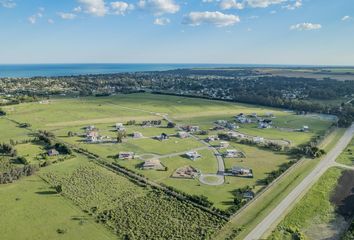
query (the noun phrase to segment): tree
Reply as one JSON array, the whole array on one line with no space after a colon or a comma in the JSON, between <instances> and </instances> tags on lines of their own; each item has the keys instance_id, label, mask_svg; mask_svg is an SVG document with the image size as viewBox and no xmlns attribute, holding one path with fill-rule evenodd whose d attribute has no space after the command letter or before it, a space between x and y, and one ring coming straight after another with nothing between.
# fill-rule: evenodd
<instances>
[{"instance_id":1,"label":"tree","mask_svg":"<svg viewBox=\"0 0 354 240\"><path fill-rule=\"evenodd\" d=\"M117 134L117 143L122 143L124 138L126 137L126 132L124 131L119 131Z\"/></svg>"},{"instance_id":2,"label":"tree","mask_svg":"<svg viewBox=\"0 0 354 240\"><path fill-rule=\"evenodd\" d=\"M6 112L2 109L0 109L0 116L5 116L6 114Z\"/></svg>"}]
</instances>

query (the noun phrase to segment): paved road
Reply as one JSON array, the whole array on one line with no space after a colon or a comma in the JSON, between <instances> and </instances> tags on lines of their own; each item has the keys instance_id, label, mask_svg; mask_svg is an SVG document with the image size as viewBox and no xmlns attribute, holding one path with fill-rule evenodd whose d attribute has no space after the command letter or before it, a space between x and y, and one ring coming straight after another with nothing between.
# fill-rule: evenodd
<instances>
[{"instance_id":1,"label":"paved road","mask_svg":"<svg viewBox=\"0 0 354 240\"><path fill-rule=\"evenodd\" d=\"M347 129L347 130L342 137L335 146L324 158L308 176L291 192L283 200L273 211L246 236L244 240L256 240L261 239L264 234L268 232L278 223L281 218L293 205L321 176L330 167L340 165L335 162L336 159L347 146L351 140L354 134L354 122L351 127Z\"/></svg>"}]
</instances>

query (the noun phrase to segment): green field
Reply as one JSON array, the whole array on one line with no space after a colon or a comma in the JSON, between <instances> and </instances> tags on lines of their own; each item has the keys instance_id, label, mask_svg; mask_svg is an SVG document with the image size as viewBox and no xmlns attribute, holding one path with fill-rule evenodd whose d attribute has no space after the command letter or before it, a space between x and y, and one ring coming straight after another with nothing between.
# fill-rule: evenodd
<instances>
[{"instance_id":1,"label":"green field","mask_svg":"<svg viewBox=\"0 0 354 240\"><path fill-rule=\"evenodd\" d=\"M31 176L20 180L14 183L6 185L0 185L0 197L1 201L0 208L1 213L0 222L0 226L1 238L9 240L14 239L36 239L40 240L53 239L115 239L112 233L100 225L94 222L93 218L84 213L70 201L56 194L50 186L37 176ZM67 172L71 167L85 164L86 160L82 159L75 159L61 164L60 167L63 171ZM52 168L56 168L60 165L54 165L44 170L49 172ZM59 234L57 230L64 230L66 234Z\"/></svg>"},{"instance_id":2,"label":"green field","mask_svg":"<svg viewBox=\"0 0 354 240\"><path fill-rule=\"evenodd\" d=\"M330 226L336 218L335 207L331 204L330 199L331 195L337 184L342 172L341 169L333 168L328 170L310 190L299 203L298 202L294 208L278 226L269 238L273 240L294 239L295 235L299 237L304 236L310 239L315 239L324 234L323 231L328 230L324 225Z\"/></svg>"},{"instance_id":3,"label":"green field","mask_svg":"<svg viewBox=\"0 0 354 240\"><path fill-rule=\"evenodd\" d=\"M191 195L204 195L219 209L226 210L233 205L234 195L235 190L249 185L256 193L264 187L259 182L283 164L293 159L285 153L275 152L259 147L230 142L230 149L236 149L246 154L245 158L224 159L226 169L230 169L234 166L240 166L253 169L254 178L246 178L231 176L225 176L225 183L218 186L212 186L201 183L198 178L192 179L179 179L170 177L176 169L186 166L192 166L197 169L203 174L215 174L218 170L216 157L212 151L199 141L191 137L184 139L172 136L167 141L159 141L152 138L162 133L176 134L178 130L174 128L165 128L167 122L163 120L162 127L142 127L138 125L126 126L126 131L128 135L134 132L141 132L145 138L135 139L129 136L119 144L112 142L93 144L87 143L83 136L85 132L84 128L89 125L95 125L101 135L109 137L114 141L117 135L114 129L115 123L120 122L125 123L130 120L134 120L139 123L145 120L162 120L162 114L166 115L179 125L191 124L200 126L201 130L207 130L209 135L216 135L222 132L210 130L216 120L227 120L234 123L234 116L240 113L249 114L255 113L259 116L264 116L270 112L274 114L273 123L274 127L270 129L259 129L256 124L240 124L239 132L253 136L259 136L269 139L290 141L292 147L307 143L316 136L323 135L332 124L331 117L316 115L297 115L292 112L258 106L192 98L146 94L132 94L107 97L67 98L50 100L48 104L28 103L12 106L4 107L8 119L0 117L0 125L4 132L0 137L0 142L30 139L29 130L44 130L51 131L60 140L78 148L84 149L99 156L104 161L116 163L144 176L150 180L170 186ZM122 192L109 192L99 190L102 183L88 190L107 197L106 200L97 195L92 200L82 198L79 203L73 192L82 190L85 182L80 182L80 175L75 175L75 171L78 167L73 159L69 159L39 171L41 175L50 172L67 178L69 173L73 172L79 188L72 192L64 190L63 195L73 201L81 210L89 211L93 205L106 204L115 194L118 200ZM15 145L18 155L26 157L31 163L37 163L40 157L46 150L40 145L30 142ZM140 169L143 159L158 157L167 170L144 170ZM120 177L105 178L107 172L98 170L103 179L114 178L108 181L116 182L115 186L130 185L129 191L140 196L141 193ZM138 156L133 160L119 160L114 158L118 152L132 151ZM202 157L194 161L188 159L182 154L195 148ZM125 223L115 221L107 224L109 228L114 229L118 226L126 227ZM19 128L15 122L32 124L30 129ZM309 132L300 132L295 129L300 129L305 125L309 126ZM247 215L237 226L246 226ZM65 182L61 183L71 189L75 184ZM102 209L109 208L115 212L111 205L102 205ZM204 234L210 237L215 229L210 232L203 230ZM220 141L214 141L211 145L218 146ZM68 132L73 132L75 136L68 137ZM213 225L213 220L210 225L217 228L221 225ZM120 236L131 233L119 232ZM212 180L216 177L210 176L207 180ZM160 198L162 206L165 200ZM197 135L203 139L208 137Z\"/></svg>"},{"instance_id":4,"label":"green field","mask_svg":"<svg viewBox=\"0 0 354 240\"><path fill-rule=\"evenodd\" d=\"M338 157L336 161L339 163L344 164L349 166L353 166L354 164L354 154L353 156L354 148L354 139L352 139L352 140L343 153Z\"/></svg>"}]
</instances>

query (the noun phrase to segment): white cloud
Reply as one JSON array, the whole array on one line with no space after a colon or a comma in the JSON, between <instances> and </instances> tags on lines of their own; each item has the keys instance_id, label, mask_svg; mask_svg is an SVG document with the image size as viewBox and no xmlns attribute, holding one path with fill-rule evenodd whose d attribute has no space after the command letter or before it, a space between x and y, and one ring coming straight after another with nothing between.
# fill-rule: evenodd
<instances>
[{"instance_id":1,"label":"white cloud","mask_svg":"<svg viewBox=\"0 0 354 240\"><path fill-rule=\"evenodd\" d=\"M16 3L12 0L1 0L0 3L1 6L7 8L12 8L16 7Z\"/></svg>"},{"instance_id":2,"label":"white cloud","mask_svg":"<svg viewBox=\"0 0 354 240\"><path fill-rule=\"evenodd\" d=\"M49 19L46 21L50 24L54 24L54 20L53 19Z\"/></svg>"},{"instance_id":3,"label":"white cloud","mask_svg":"<svg viewBox=\"0 0 354 240\"><path fill-rule=\"evenodd\" d=\"M352 19L352 17L351 17L347 15L348 16L344 16L341 20L343 21L347 21Z\"/></svg>"},{"instance_id":4,"label":"white cloud","mask_svg":"<svg viewBox=\"0 0 354 240\"><path fill-rule=\"evenodd\" d=\"M166 14L168 13L173 14L179 11L180 10L180 6L173 1L175 0L139 0L138 5L140 8L145 9L152 12L156 15L161 15Z\"/></svg>"},{"instance_id":5,"label":"white cloud","mask_svg":"<svg viewBox=\"0 0 354 240\"><path fill-rule=\"evenodd\" d=\"M78 13L82 11L82 10L81 6L77 6L79 7L75 7L73 10L73 11Z\"/></svg>"},{"instance_id":6,"label":"white cloud","mask_svg":"<svg viewBox=\"0 0 354 240\"><path fill-rule=\"evenodd\" d=\"M224 27L233 25L239 22L240 22L240 20L239 16L231 14L224 14L220 12L216 11L217 12L211 12L207 11L205 12L192 12L185 16L183 20L183 24L187 24L193 26L198 26L205 23L216 25L218 27Z\"/></svg>"},{"instance_id":7,"label":"white cloud","mask_svg":"<svg viewBox=\"0 0 354 240\"><path fill-rule=\"evenodd\" d=\"M294 0L296 1L287 5L283 6L283 8L290 10L294 10L301 7L302 5L302 0Z\"/></svg>"},{"instance_id":8,"label":"white cloud","mask_svg":"<svg viewBox=\"0 0 354 240\"><path fill-rule=\"evenodd\" d=\"M31 15L33 16L28 17L28 21L32 24L35 24L37 22L37 18L36 15Z\"/></svg>"},{"instance_id":9,"label":"white cloud","mask_svg":"<svg viewBox=\"0 0 354 240\"><path fill-rule=\"evenodd\" d=\"M225 10L228 9L242 9L244 8L244 4L236 1L237 0L221 0L219 5L221 9Z\"/></svg>"},{"instance_id":10,"label":"white cloud","mask_svg":"<svg viewBox=\"0 0 354 240\"><path fill-rule=\"evenodd\" d=\"M287 1L288 0L245 0L248 6L255 8L265 8L275 4L280 4Z\"/></svg>"},{"instance_id":11,"label":"white cloud","mask_svg":"<svg viewBox=\"0 0 354 240\"><path fill-rule=\"evenodd\" d=\"M170 19L168 18L157 18L154 20L154 24L156 25L160 25L163 26L168 24L170 23Z\"/></svg>"},{"instance_id":12,"label":"white cloud","mask_svg":"<svg viewBox=\"0 0 354 240\"><path fill-rule=\"evenodd\" d=\"M29 17L28 18L29 23L33 24L37 23L37 21L38 19L43 17L43 14L41 12L37 12L37 13ZM41 9L40 11L42 11Z\"/></svg>"},{"instance_id":13,"label":"white cloud","mask_svg":"<svg viewBox=\"0 0 354 240\"><path fill-rule=\"evenodd\" d=\"M293 25L289 28L292 30L296 30L300 31L307 30L317 30L322 28L323 27L319 24L307 23L298 23L300 24Z\"/></svg>"},{"instance_id":14,"label":"white cloud","mask_svg":"<svg viewBox=\"0 0 354 240\"><path fill-rule=\"evenodd\" d=\"M116 2L111 2L111 8L113 13L119 15L125 15L126 12L134 9L134 5L126 3L127 2L118 1Z\"/></svg>"},{"instance_id":15,"label":"white cloud","mask_svg":"<svg viewBox=\"0 0 354 240\"><path fill-rule=\"evenodd\" d=\"M60 13L56 13L60 16L59 17L65 20L71 20L76 18L78 16L72 13L58 12Z\"/></svg>"},{"instance_id":16,"label":"white cloud","mask_svg":"<svg viewBox=\"0 0 354 240\"><path fill-rule=\"evenodd\" d=\"M84 11L89 14L91 14L95 16L105 16L108 10L105 4L104 0L79 0L77 1L83 5L83 7Z\"/></svg>"}]
</instances>

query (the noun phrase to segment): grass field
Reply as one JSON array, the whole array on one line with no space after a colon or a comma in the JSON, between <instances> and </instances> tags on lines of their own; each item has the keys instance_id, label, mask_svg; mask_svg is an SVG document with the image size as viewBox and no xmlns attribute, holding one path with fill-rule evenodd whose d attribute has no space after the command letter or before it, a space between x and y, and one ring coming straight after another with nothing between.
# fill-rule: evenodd
<instances>
[{"instance_id":1,"label":"grass field","mask_svg":"<svg viewBox=\"0 0 354 240\"><path fill-rule=\"evenodd\" d=\"M30 176L22 179L14 183L6 185L0 185L0 197L1 201L0 208L1 213L0 222L0 226L1 238L7 240L16 239L36 239L40 240L53 239L115 239L114 235L102 226L94 222L94 220L75 206L68 200L58 195L53 193L53 189L38 176ZM67 172L71 168L85 163L86 159L74 159L61 164L59 171L63 171ZM59 165L47 167L46 171L59 167ZM56 231L60 230L65 230L65 234L60 234Z\"/></svg>"},{"instance_id":2,"label":"grass field","mask_svg":"<svg viewBox=\"0 0 354 240\"><path fill-rule=\"evenodd\" d=\"M76 145L100 156L108 161L114 161L111 157L123 151L132 151L139 155L164 155L188 151L204 145L194 139L181 139L173 137L166 141L162 142L149 138L163 133L176 134L176 129L160 128L143 128L139 126L127 126L127 133L140 132L147 138L141 139L128 138L121 144L87 144L82 137L66 137L69 131L80 134L84 134L83 127L94 124L99 130L102 135L115 139L114 123L119 122L125 122L129 120L135 120L139 122L143 120L162 119L158 114L166 114L178 124L194 124L199 126L204 130L210 129L216 120L223 120L234 121L233 116L240 113L248 114L257 113L260 117L270 112L276 116L273 120L276 128L268 129L259 129L256 124L241 124L239 131L251 135L274 139L283 139L291 141L293 147L294 146L308 142L314 137L323 134L332 122L328 119L316 115L300 116L288 111L251 105L182 97L145 94L132 94L107 97L96 97L67 99L50 99L49 104L29 103L7 107L8 117L17 121L31 123L34 129L45 129L49 130L66 142ZM209 186L201 184L198 180L175 179L170 177L177 168L189 165L195 167L203 173L217 173L217 165L215 157L210 150L199 150L202 157L196 161L192 161L180 156L176 156L161 158L162 164L167 167L168 171L144 171L139 168L142 161L137 159L129 162L118 161L118 163L148 177L149 179L169 185L191 194L205 195L218 207L222 209L228 208L233 199L233 191L237 188L248 186L254 187L257 192L260 188L257 181L266 177L268 173L276 169L291 159L286 155L238 144L232 144L232 147L246 153L246 159L242 162L238 159L226 159L225 163L227 168L237 165L252 168L256 177L251 179L244 178L226 177L225 184L218 186ZM19 147L19 152L30 157L40 150L37 148L24 145ZM308 124L310 132L289 132L282 129L299 129ZM210 135L217 134L217 131L209 131Z\"/></svg>"},{"instance_id":3,"label":"grass field","mask_svg":"<svg viewBox=\"0 0 354 240\"><path fill-rule=\"evenodd\" d=\"M269 238L274 240L281 239L293 239L294 235L301 236L305 236L310 239L319 239L314 236L318 237L325 234L323 231L327 229L322 225L329 225L336 219L335 208L331 203L330 198L332 193L336 186L342 171L338 168L331 168L326 172L304 197L300 202L298 202L294 208L278 226Z\"/></svg>"},{"instance_id":4,"label":"grass field","mask_svg":"<svg viewBox=\"0 0 354 240\"><path fill-rule=\"evenodd\" d=\"M293 147L309 142L313 137L324 134L332 123L331 118L317 115L300 116L288 111L250 105L191 98L145 94L132 94L107 97L96 97L50 100L49 104L29 103L5 107L7 117L21 123L30 123L34 130L43 129L51 131L60 139L96 154L106 161L115 162L143 175L156 182L165 184L192 195L203 195L213 202L214 206L224 210L233 205L234 193L235 189L251 186L255 192L261 189L262 185L256 184L259 180L263 179L272 171L278 169L280 165L291 160L288 155L269 151L261 148L233 143L229 146L245 153L247 158L241 159L224 159L226 168L237 166L252 168L254 173L254 178L245 178L230 176L225 176L225 184L218 186L203 185L198 179L181 179L171 178L172 173L178 168L190 165L205 173L217 173L217 161L212 151L194 138L182 139L173 136L169 140L160 142L151 138L162 133L175 134L178 130L161 127L144 128L140 126L127 126L127 133L140 132L146 137L141 139L126 138L123 143L87 144L80 135L84 133L83 128L88 125L95 125L99 130L100 134L115 139L116 135L114 128L115 123L133 120L140 122L144 120L162 119L162 114L168 114L168 117L180 125L191 124L200 126L204 130L210 130L215 120L223 120L234 121L234 116L240 113L248 114L257 113L260 117L271 111L275 116L273 120L275 127L270 129L259 129L256 124L241 124L239 131L246 134L272 139L283 139L291 141ZM288 179L278 184L278 188L268 195L264 195L264 202L246 213L235 225L231 224L231 229L237 226L244 226L246 230L242 232L240 236L246 232L248 228L255 224L270 208L260 209L273 206L286 192L313 167L318 160L309 160L301 166L298 171L290 174ZM161 163L167 167L167 171L141 170L140 165L144 162L138 158L131 161L117 160L111 157L123 151L132 151L139 155L147 155L161 157ZM22 129L12 122L0 117L0 127L4 126L4 135L0 136L0 142L12 139L28 139L28 130ZM32 144L20 144L16 146L20 155L27 156L31 161L36 161L36 156L45 149ZM76 161L68 160L53 167L42 169L41 174L46 173L47 169L60 175L70 171L78 166L70 166ZM203 156L195 161L177 155L167 156L171 154L181 153L202 147L198 152ZM302 128L305 124L310 127L310 132L299 132L293 130ZM76 133L79 136L67 137L69 131ZM209 131L209 135L217 134L217 131ZM331 140L324 145L332 144ZM167 125L165 120L162 125ZM218 145L217 141L212 145Z\"/></svg>"},{"instance_id":5,"label":"grass field","mask_svg":"<svg viewBox=\"0 0 354 240\"><path fill-rule=\"evenodd\" d=\"M354 164L354 154L353 156L354 148L354 139L352 139L352 140L344 152L338 157L336 161L339 163L341 163L349 166L353 166Z\"/></svg>"}]
</instances>

